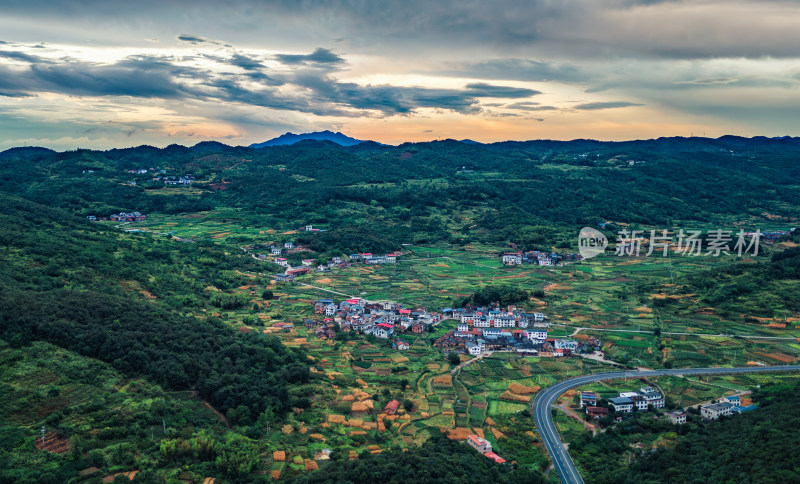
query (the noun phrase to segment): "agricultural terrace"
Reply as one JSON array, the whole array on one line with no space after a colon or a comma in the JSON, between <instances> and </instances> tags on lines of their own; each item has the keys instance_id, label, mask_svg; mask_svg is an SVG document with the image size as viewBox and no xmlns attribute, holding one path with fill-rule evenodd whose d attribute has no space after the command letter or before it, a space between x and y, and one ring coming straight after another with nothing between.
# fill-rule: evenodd
<instances>
[{"instance_id":1,"label":"agricultural terrace","mask_svg":"<svg viewBox=\"0 0 800 484\"><path fill-rule=\"evenodd\" d=\"M505 267L497 256L504 246L434 246L406 246L397 264L377 265L356 264L301 276L291 283L274 283L274 265L251 260L249 269L225 271L230 288L208 287L207 292L233 294L245 304L203 308L243 332L273 333L288 346L304 348L313 360L314 381L296 391L309 399L305 408L296 408L283 427L272 429L268 444L276 453L265 457L275 478L288 468L300 472L325 448L337 448L354 458L364 452L378 453L390 447L416 445L438 432L458 440L473 432L488 439L501 457L521 465L543 470L548 462L528 412L530 401L541 388L571 376L610 369L608 365L584 358L553 359L498 353L453 372L445 354L432 346L432 340L455 327L456 321L445 320L428 333L401 335L412 347L405 351L392 350L390 341L352 335L320 340L302 322L315 318L313 303L322 298L356 296L372 301L389 300L434 311L459 306L462 300L484 286L505 284L541 294L517 305L524 310L544 312L551 324L549 336L569 336L580 341L594 335L603 342L604 357L624 365L649 367L795 363L800 352L798 317L777 304L774 317L716 312L679 284L687 275L718 266L726 261L707 257L619 259L610 255L554 268L529 265ZM152 217L135 227L195 242L209 241L226 246L229 253L241 253L241 245L281 243L297 233L290 227L262 227L230 209L186 215ZM661 379L657 382L673 402L691 406L758 383L762 377L735 376L696 381L689 379ZM618 393L624 382L591 386L602 395ZM559 416L567 436L584 428L566 416ZM396 414L383 410L392 400L401 402ZM275 323L292 323L291 328L275 327Z\"/></svg>"}]
</instances>

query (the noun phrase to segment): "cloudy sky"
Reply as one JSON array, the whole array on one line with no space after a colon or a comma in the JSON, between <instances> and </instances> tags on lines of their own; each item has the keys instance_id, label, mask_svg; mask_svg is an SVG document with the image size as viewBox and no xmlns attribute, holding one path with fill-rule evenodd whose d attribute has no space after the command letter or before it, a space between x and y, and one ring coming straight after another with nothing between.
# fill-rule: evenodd
<instances>
[{"instance_id":1,"label":"cloudy sky","mask_svg":"<svg viewBox=\"0 0 800 484\"><path fill-rule=\"evenodd\" d=\"M28 144L63 149L185 144L215 139L235 146L263 141L283 133L331 129L359 138L391 143L451 138L483 141L590 138L616 140L665 136L800 135L800 0L680 0L380 1L356 0L219 1L3 0L0 4L0 149Z\"/></svg>"}]
</instances>

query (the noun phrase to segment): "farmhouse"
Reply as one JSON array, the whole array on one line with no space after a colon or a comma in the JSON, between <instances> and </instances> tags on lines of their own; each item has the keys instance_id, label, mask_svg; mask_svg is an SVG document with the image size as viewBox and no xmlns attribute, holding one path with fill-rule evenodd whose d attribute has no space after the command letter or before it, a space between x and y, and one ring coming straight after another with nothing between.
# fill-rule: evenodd
<instances>
[{"instance_id":1,"label":"farmhouse","mask_svg":"<svg viewBox=\"0 0 800 484\"><path fill-rule=\"evenodd\" d=\"M589 417L593 419L598 418L605 416L609 414L609 410L605 407L591 406L586 406L586 412Z\"/></svg>"},{"instance_id":2,"label":"farmhouse","mask_svg":"<svg viewBox=\"0 0 800 484\"><path fill-rule=\"evenodd\" d=\"M384 339L388 339L394 332L394 325L387 323L376 324L375 330L373 332L374 336L378 338Z\"/></svg>"},{"instance_id":3,"label":"farmhouse","mask_svg":"<svg viewBox=\"0 0 800 484\"><path fill-rule=\"evenodd\" d=\"M634 402L630 398L624 397L617 397L609 399L609 401L614 408L615 412L619 412L630 413L633 411L633 406Z\"/></svg>"},{"instance_id":4,"label":"farmhouse","mask_svg":"<svg viewBox=\"0 0 800 484\"><path fill-rule=\"evenodd\" d=\"M522 263L522 252L507 252L502 254L502 263L505 265L518 265Z\"/></svg>"},{"instance_id":5,"label":"farmhouse","mask_svg":"<svg viewBox=\"0 0 800 484\"><path fill-rule=\"evenodd\" d=\"M723 403L708 404L701 406L701 414L704 419L715 420L722 416L726 416L731 415L732 411L735 406L728 402L721 402Z\"/></svg>"},{"instance_id":6,"label":"farmhouse","mask_svg":"<svg viewBox=\"0 0 800 484\"><path fill-rule=\"evenodd\" d=\"M474 434L472 434L467 437L467 443L474 448L479 452L483 454L490 452L492 452L492 447L491 443L484 439Z\"/></svg>"},{"instance_id":7,"label":"farmhouse","mask_svg":"<svg viewBox=\"0 0 800 484\"><path fill-rule=\"evenodd\" d=\"M580 403L579 407L582 408L586 406L595 406L599 400L599 396L596 392L588 391L580 391Z\"/></svg>"},{"instance_id":8,"label":"farmhouse","mask_svg":"<svg viewBox=\"0 0 800 484\"><path fill-rule=\"evenodd\" d=\"M686 423L687 419L686 413L680 410L674 410L676 411L667 412L666 414L670 419L673 424L682 424Z\"/></svg>"},{"instance_id":9,"label":"farmhouse","mask_svg":"<svg viewBox=\"0 0 800 484\"><path fill-rule=\"evenodd\" d=\"M665 405L665 401L663 396L656 388L650 387L641 387L639 393L643 396L646 401L648 405L651 405L655 408L663 408Z\"/></svg>"},{"instance_id":10,"label":"farmhouse","mask_svg":"<svg viewBox=\"0 0 800 484\"><path fill-rule=\"evenodd\" d=\"M474 356L478 356L482 353L480 345L472 342L466 342L465 346L469 354Z\"/></svg>"},{"instance_id":11,"label":"farmhouse","mask_svg":"<svg viewBox=\"0 0 800 484\"><path fill-rule=\"evenodd\" d=\"M121 212L118 214L113 214L108 217L112 221L121 222L125 222L142 221L146 219L146 215L137 211L135 212Z\"/></svg>"},{"instance_id":12,"label":"farmhouse","mask_svg":"<svg viewBox=\"0 0 800 484\"><path fill-rule=\"evenodd\" d=\"M286 282L293 281L294 279L294 275L283 273L279 274L276 274L276 282Z\"/></svg>"},{"instance_id":13,"label":"farmhouse","mask_svg":"<svg viewBox=\"0 0 800 484\"><path fill-rule=\"evenodd\" d=\"M400 403L398 400L393 400L389 402L388 402L384 408L384 412L388 415L392 415L396 413L399 407Z\"/></svg>"},{"instance_id":14,"label":"farmhouse","mask_svg":"<svg viewBox=\"0 0 800 484\"><path fill-rule=\"evenodd\" d=\"M396 339L393 343L393 348L400 350L406 350L410 348L410 345L405 341L401 339Z\"/></svg>"}]
</instances>

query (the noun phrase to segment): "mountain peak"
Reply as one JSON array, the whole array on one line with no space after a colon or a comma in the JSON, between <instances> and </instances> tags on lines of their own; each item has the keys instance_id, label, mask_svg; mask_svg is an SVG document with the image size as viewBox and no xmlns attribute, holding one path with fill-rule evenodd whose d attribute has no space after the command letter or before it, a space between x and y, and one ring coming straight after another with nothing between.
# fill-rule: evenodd
<instances>
[{"instance_id":1,"label":"mountain peak","mask_svg":"<svg viewBox=\"0 0 800 484\"><path fill-rule=\"evenodd\" d=\"M303 140L328 141L335 143L342 146L352 146L360 143L363 141L345 135L340 132L333 132L328 130L318 132L299 134L288 132L280 136L267 141L266 142L251 144L250 147L255 148L261 148L273 146L291 145Z\"/></svg>"}]
</instances>

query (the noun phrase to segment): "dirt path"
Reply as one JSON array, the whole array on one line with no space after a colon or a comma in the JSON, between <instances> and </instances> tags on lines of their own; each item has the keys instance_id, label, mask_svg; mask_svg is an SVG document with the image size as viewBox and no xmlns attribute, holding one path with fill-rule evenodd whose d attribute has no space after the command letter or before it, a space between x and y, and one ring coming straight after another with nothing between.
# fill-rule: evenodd
<instances>
[{"instance_id":1,"label":"dirt path","mask_svg":"<svg viewBox=\"0 0 800 484\"><path fill-rule=\"evenodd\" d=\"M220 412L212 406L209 402L205 401L203 401L204 405L217 415L220 419L226 426L229 430L231 427L226 417Z\"/></svg>"},{"instance_id":2,"label":"dirt path","mask_svg":"<svg viewBox=\"0 0 800 484\"><path fill-rule=\"evenodd\" d=\"M340 292L305 283L295 281L296 284L304 286L309 287L323 291L345 296L348 298L354 298L354 296L350 295Z\"/></svg>"},{"instance_id":3,"label":"dirt path","mask_svg":"<svg viewBox=\"0 0 800 484\"><path fill-rule=\"evenodd\" d=\"M596 436L597 428L598 427L586 421L578 414L571 409L565 404L561 405L554 405L559 409L571 418L577 421L583 425L586 429L591 431Z\"/></svg>"},{"instance_id":4,"label":"dirt path","mask_svg":"<svg viewBox=\"0 0 800 484\"><path fill-rule=\"evenodd\" d=\"M451 369L451 374L455 375L457 371L458 371L474 362L479 361L483 358L483 355L479 355L472 359L465 362L461 363L455 367L452 371Z\"/></svg>"},{"instance_id":5,"label":"dirt path","mask_svg":"<svg viewBox=\"0 0 800 484\"><path fill-rule=\"evenodd\" d=\"M193 397L200 399L206 407L218 416L221 421L225 424L228 429L232 428L231 427L226 417L220 412L216 409L208 402L204 400L198 395L196 391L190 391Z\"/></svg>"}]
</instances>

